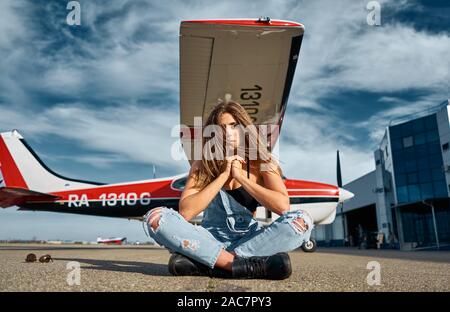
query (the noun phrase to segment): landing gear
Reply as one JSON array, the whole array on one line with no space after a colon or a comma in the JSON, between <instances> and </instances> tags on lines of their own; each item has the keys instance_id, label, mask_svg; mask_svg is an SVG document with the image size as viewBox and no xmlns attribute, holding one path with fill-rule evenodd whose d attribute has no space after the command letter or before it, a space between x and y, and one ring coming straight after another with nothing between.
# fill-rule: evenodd
<instances>
[{"instance_id":1,"label":"landing gear","mask_svg":"<svg viewBox=\"0 0 450 312\"><path fill-rule=\"evenodd\" d=\"M309 241L303 243L301 247L304 252L312 252L316 251L317 247L317 244L315 240L314 239L310 239Z\"/></svg>"}]
</instances>

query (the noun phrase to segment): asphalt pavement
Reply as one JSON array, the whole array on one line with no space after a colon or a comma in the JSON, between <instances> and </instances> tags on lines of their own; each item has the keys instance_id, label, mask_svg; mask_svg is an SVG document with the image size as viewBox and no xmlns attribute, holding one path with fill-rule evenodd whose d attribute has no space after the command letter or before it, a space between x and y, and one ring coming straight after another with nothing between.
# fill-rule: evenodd
<instances>
[{"instance_id":1,"label":"asphalt pavement","mask_svg":"<svg viewBox=\"0 0 450 312\"><path fill-rule=\"evenodd\" d=\"M291 291L295 292L330 291L450 291L450 251L432 251L406 252L394 250L361 250L350 248L319 248L317 252L311 253L296 251L290 253L293 270L292 277L282 281L254 280L235 280L204 277L173 277L168 273L167 264L170 254L164 249L154 246L112 246L90 245L49 245L3 244L0 247L0 291L189 291ZM55 261L47 263L26 263L25 259L28 253L35 253L39 257L49 253Z\"/></svg>"}]
</instances>

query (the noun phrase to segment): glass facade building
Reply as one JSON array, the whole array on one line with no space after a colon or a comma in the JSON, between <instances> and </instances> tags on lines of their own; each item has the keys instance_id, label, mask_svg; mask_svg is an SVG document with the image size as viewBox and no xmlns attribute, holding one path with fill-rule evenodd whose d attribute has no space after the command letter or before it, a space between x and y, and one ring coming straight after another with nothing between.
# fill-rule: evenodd
<instances>
[{"instance_id":1,"label":"glass facade building","mask_svg":"<svg viewBox=\"0 0 450 312\"><path fill-rule=\"evenodd\" d=\"M429 110L391 121L378 147L374 152L375 170L343 186L346 189L355 194L355 198L344 204L342 212L337 212L336 221L322 229L317 226L317 236L335 245L352 244L358 232L355 228L361 228L366 233L384 234L384 246L394 246L403 250L414 250L434 248L450 248L450 99ZM345 224L341 230L340 224Z\"/></svg>"},{"instance_id":2,"label":"glass facade building","mask_svg":"<svg viewBox=\"0 0 450 312\"><path fill-rule=\"evenodd\" d=\"M377 211L384 216L382 220L397 239L401 249L409 250L450 246L450 202L449 197L450 189L450 102L446 101L431 111L427 111L411 116L406 116L399 121L393 123L386 129L386 133L379 150L375 152L375 157L378 161L376 169L379 174L376 182L378 188L385 190L377 198Z\"/></svg>"},{"instance_id":3,"label":"glass facade building","mask_svg":"<svg viewBox=\"0 0 450 312\"><path fill-rule=\"evenodd\" d=\"M448 193L443 166L444 166L437 121L437 116L435 114L420 118L395 126L389 127L395 179L397 203L401 204L423 200L431 198L447 197Z\"/></svg>"}]
</instances>

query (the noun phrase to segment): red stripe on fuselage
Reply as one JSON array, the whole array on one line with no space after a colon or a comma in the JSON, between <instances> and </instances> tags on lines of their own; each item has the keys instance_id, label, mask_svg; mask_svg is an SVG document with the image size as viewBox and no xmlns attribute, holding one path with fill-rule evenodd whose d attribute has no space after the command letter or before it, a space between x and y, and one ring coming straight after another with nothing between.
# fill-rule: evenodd
<instances>
[{"instance_id":1,"label":"red stripe on fuselage","mask_svg":"<svg viewBox=\"0 0 450 312\"><path fill-rule=\"evenodd\" d=\"M91 188L68 191L57 192L51 193L52 195L59 196L61 201L68 200L69 195L87 195L89 200L99 200L101 195L114 193L118 195L123 193L125 194L136 193L138 197L143 193L149 192L152 199L165 198L180 198L182 191L172 189L171 184L173 180L164 180L162 181L153 182L133 183L120 185L100 186ZM320 183L307 181L286 179L285 183L288 189L288 193L290 197L301 196L314 196L318 197L321 196L325 197L330 196L339 196L339 191L336 186Z\"/></svg>"},{"instance_id":2,"label":"red stripe on fuselage","mask_svg":"<svg viewBox=\"0 0 450 312\"><path fill-rule=\"evenodd\" d=\"M91 200L98 200L102 194L109 194L114 193L118 195L124 193L124 194L135 193L139 196L143 193L150 193L152 198L156 199L159 198L169 198L173 197L178 198L181 196L181 191L178 191L171 188L172 180L164 180L166 181L148 182L134 184L114 185L108 186L108 185L91 188L68 191L56 192L50 194L54 195L59 196L61 200L68 200L69 195L86 195Z\"/></svg>"},{"instance_id":3,"label":"red stripe on fuselage","mask_svg":"<svg viewBox=\"0 0 450 312\"><path fill-rule=\"evenodd\" d=\"M314 190L334 190L338 191L338 187L337 186L323 183L308 181L303 180L285 179L285 184L287 189L293 189Z\"/></svg>"},{"instance_id":4,"label":"red stripe on fuselage","mask_svg":"<svg viewBox=\"0 0 450 312\"><path fill-rule=\"evenodd\" d=\"M290 191L288 190L289 197L290 196L302 196L300 197L307 196L321 196L326 197L331 196L335 197L339 196L339 192L337 190L333 190L313 191L301 191L303 190L297 191Z\"/></svg>"},{"instance_id":5,"label":"red stripe on fuselage","mask_svg":"<svg viewBox=\"0 0 450 312\"><path fill-rule=\"evenodd\" d=\"M17 187L21 188L28 189L28 187L14 160L8 149L6 144L2 136L0 134L0 167L3 177L5 181L5 185L8 187Z\"/></svg>"}]
</instances>

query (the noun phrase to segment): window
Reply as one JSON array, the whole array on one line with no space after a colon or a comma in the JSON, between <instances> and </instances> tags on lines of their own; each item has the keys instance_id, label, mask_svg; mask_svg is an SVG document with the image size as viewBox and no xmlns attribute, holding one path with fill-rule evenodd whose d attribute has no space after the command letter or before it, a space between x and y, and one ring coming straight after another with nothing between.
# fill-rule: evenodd
<instances>
[{"instance_id":1,"label":"window","mask_svg":"<svg viewBox=\"0 0 450 312\"><path fill-rule=\"evenodd\" d=\"M429 154L440 154L441 152L441 148L439 142L428 143L428 148Z\"/></svg>"},{"instance_id":2,"label":"window","mask_svg":"<svg viewBox=\"0 0 450 312\"><path fill-rule=\"evenodd\" d=\"M418 201L422 198L421 197L419 185L415 184L411 185L409 185L408 188L409 197L409 201L413 202Z\"/></svg>"},{"instance_id":3,"label":"window","mask_svg":"<svg viewBox=\"0 0 450 312\"><path fill-rule=\"evenodd\" d=\"M424 118L425 126L426 129L429 130L437 129L437 124L436 117L435 115L431 115Z\"/></svg>"},{"instance_id":4,"label":"window","mask_svg":"<svg viewBox=\"0 0 450 312\"><path fill-rule=\"evenodd\" d=\"M425 133L419 133L414 136L414 142L416 145L420 145L426 143L426 137Z\"/></svg>"},{"instance_id":5,"label":"window","mask_svg":"<svg viewBox=\"0 0 450 312\"><path fill-rule=\"evenodd\" d=\"M429 169L430 167L429 163L428 158L422 158L418 159L418 169L420 170Z\"/></svg>"},{"instance_id":6,"label":"window","mask_svg":"<svg viewBox=\"0 0 450 312\"><path fill-rule=\"evenodd\" d=\"M437 197L447 197L448 195L447 189L445 183L442 181L435 181L434 183L433 181L434 196Z\"/></svg>"},{"instance_id":7,"label":"window","mask_svg":"<svg viewBox=\"0 0 450 312\"><path fill-rule=\"evenodd\" d=\"M415 133L419 133L424 131L424 119L422 118L420 118L413 121L412 122L412 126L413 130Z\"/></svg>"},{"instance_id":8,"label":"window","mask_svg":"<svg viewBox=\"0 0 450 312\"><path fill-rule=\"evenodd\" d=\"M392 139L399 138L403 135L401 135L401 130L399 126L394 126L389 128L390 132L390 136Z\"/></svg>"},{"instance_id":9,"label":"window","mask_svg":"<svg viewBox=\"0 0 450 312\"><path fill-rule=\"evenodd\" d=\"M430 167L433 168L442 168L443 163L441 154L434 154L429 156Z\"/></svg>"},{"instance_id":10,"label":"window","mask_svg":"<svg viewBox=\"0 0 450 312\"><path fill-rule=\"evenodd\" d=\"M442 145L442 149L445 151L449 149L449 143L446 143Z\"/></svg>"},{"instance_id":11,"label":"window","mask_svg":"<svg viewBox=\"0 0 450 312\"><path fill-rule=\"evenodd\" d=\"M408 202L408 190L407 186L397 187L397 195L398 203L404 203Z\"/></svg>"},{"instance_id":12,"label":"window","mask_svg":"<svg viewBox=\"0 0 450 312\"><path fill-rule=\"evenodd\" d=\"M431 170L432 176L433 181L442 180L444 180L444 174L442 168L435 168Z\"/></svg>"},{"instance_id":13,"label":"window","mask_svg":"<svg viewBox=\"0 0 450 312\"><path fill-rule=\"evenodd\" d=\"M407 175L407 183L409 184L413 184L418 183L418 178L417 173L411 173Z\"/></svg>"},{"instance_id":14,"label":"window","mask_svg":"<svg viewBox=\"0 0 450 312\"><path fill-rule=\"evenodd\" d=\"M393 139L392 142L392 149L395 150L401 150L403 146L402 144L402 140L399 138L397 139Z\"/></svg>"},{"instance_id":15,"label":"window","mask_svg":"<svg viewBox=\"0 0 450 312\"><path fill-rule=\"evenodd\" d=\"M432 183L425 183L420 185L422 195L422 199L434 198L433 197L433 187Z\"/></svg>"},{"instance_id":16,"label":"window","mask_svg":"<svg viewBox=\"0 0 450 312\"><path fill-rule=\"evenodd\" d=\"M437 131L435 129L434 131L430 131L426 133L427 138L427 142L434 142L439 141L439 136Z\"/></svg>"},{"instance_id":17,"label":"window","mask_svg":"<svg viewBox=\"0 0 450 312\"><path fill-rule=\"evenodd\" d=\"M405 172L409 173L417 170L416 161L414 160L410 160L412 161L406 161L405 164Z\"/></svg>"},{"instance_id":18,"label":"window","mask_svg":"<svg viewBox=\"0 0 450 312\"><path fill-rule=\"evenodd\" d=\"M406 185L407 183L406 179L406 175L404 174L400 174L396 176L396 181L397 187Z\"/></svg>"},{"instance_id":19,"label":"window","mask_svg":"<svg viewBox=\"0 0 450 312\"><path fill-rule=\"evenodd\" d=\"M181 178L176 180L172 183L172 187L175 189L179 190L183 190L185 186L186 185L187 177L183 177Z\"/></svg>"},{"instance_id":20,"label":"window","mask_svg":"<svg viewBox=\"0 0 450 312\"><path fill-rule=\"evenodd\" d=\"M409 122L399 125L401 129L401 132L403 137L408 136L412 134L412 123L410 122Z\"/></svg>"},{"instance_id":21,"label":"window","mask_svg":"<svg viewBox=\"0 0 450 312\"><path fill-rule=\"evenodd\" d=\"M405 172L405 168L404 163L398 160L395 162L394 163L395 172L396 174L398 173L400 174Z\"/></svg>"},{"instance_id":22,"label":"window","mask_svg":"<svg viewBox=\"0 0 450 312\"><path fill-rule=\"evenodd\" d=\"M413 137L411 136L407 136L409 137L404 137L403 140L403 147L405 148L412 147L414 142L413 141Z\"/></svg>"},{"instance_id":23,"label":"window","mask_svg":"<svg viewBox=\"0 0 450 312\"><path fill-rule=\"evenodd\" d=\"M416 156L417 158L421 158L426 157L428 153L427 146L428 145L420 145L415 147Z\"/></svg>"},{"instance_id":24,"label":"window","mask_svg":"<svg viewBox=\"0 0 450 312\"><path fill-rule=\"evenodd\" d=\"M431 175L431 171L429 170L422 170L418 172L419 178L419 182L422 183L431 182L432 180Z\"/></svg>"},{"instance_id":25,"label":"window","mask_svg":"<svg viewBox=\"0 0 450 312\"><path fill-rule=\"evenodd\" d=\"M409 147L409 148L404 149L403 154L404 159L407 161L416 160L417 156L416 157L415 149L413 147Z\"/></svg>"}]
</instances>

